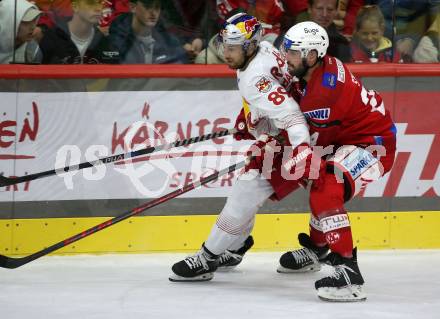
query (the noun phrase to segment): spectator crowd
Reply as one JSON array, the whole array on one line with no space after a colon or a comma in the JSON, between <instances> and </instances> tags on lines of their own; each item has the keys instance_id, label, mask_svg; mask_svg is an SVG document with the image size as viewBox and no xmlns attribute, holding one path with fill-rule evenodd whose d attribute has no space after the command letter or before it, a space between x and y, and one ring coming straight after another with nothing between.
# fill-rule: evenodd
<instances>
[{"instance_id":1,"label":"spectator crowd","mask_svg":"<svg viewBox=\"0 0 440 319\"><path fill-rule=\"evenodd\" d=\"M85 64L133 64L194 63L203 64L224 63L224 58L217 49L216 34L227 17L240 11L247 12L257 17L263 24L263 39L279 47L285 31L296 23L309 20L316 22L328 31L330 42L328 53L344 62L363 63L391 62L398 63L438 63L440 59L440 0L238 0L34 0L0 0L0 63Z\"/></svg>"}]
</instances>

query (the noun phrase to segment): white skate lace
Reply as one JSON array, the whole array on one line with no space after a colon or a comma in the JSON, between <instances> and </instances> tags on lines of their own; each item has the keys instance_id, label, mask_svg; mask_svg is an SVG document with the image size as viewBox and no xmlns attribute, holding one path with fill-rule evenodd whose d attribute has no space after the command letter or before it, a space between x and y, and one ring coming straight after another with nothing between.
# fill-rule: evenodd
<instances>
[{"instance_id":1,"label":"white skate lace","mask_svg":"<svg viewBox=\"0 0 440 319\"><path fill-rule=\"evenodd\" d=\"M336 267L335 265L334 271L329 277L339 280L342 275L348 285L351 285L351 281L347 272L348 271L352 272L353 273L357 273L349 267L345 265L337 265Z\"/></svg>"},{"instance_id":2,"label":"white skate lace","mask_svg":"<svg viewBox=\"0 0 440 319\"><path fill-rule=\"evenodd\" d=\"M222 264L228 262L232 257L231 253L229 251L225 251L225 253L223 253L220 257L219 262L220 260L220 264Z\"/></svg>"},{"instance_id":3,"label":"white skate lace","mask_svg":"<svg viewBox=\"0 0 440 319\"><path fill-rule=\"evenodd\" d=\"M318 259L316 255L313 252L306 248L301 248L303 249L293 251L291 252L294 258L297 262L301 264L306 261L312 260L313 262L318 263Z\"/></svg>"},{"instance_id":4,"label":"white skate lace","mask_svg":"<svg viewBox=\"0 0 440 319\"><path fill-rule=\"evenodd\" d=\"M241 257L240 255L236 254L233 253L227 250L226 252L221 255L219 260L221 265L222 264L225 263L232 259L240 259Z\"/></svg>"},{"instance_id":5,"label":"white skate lace","mask_svg":"<svg viewBox=\"0 0 440 319\"><path fill-rule=\"evenodd\" d=\"M188 265L190 269L194 269L197 268L202 267L207 270L209 270L209 267L207 263L207 259L206 258L202 252L200 252L192 256L187 257L184 261Z\"/></svg>"}]
</instances>

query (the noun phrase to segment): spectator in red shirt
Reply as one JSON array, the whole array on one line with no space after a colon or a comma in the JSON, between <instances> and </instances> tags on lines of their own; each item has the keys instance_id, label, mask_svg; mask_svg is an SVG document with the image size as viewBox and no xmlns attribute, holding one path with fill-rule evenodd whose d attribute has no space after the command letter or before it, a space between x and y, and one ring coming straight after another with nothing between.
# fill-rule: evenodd
<instances>
[{"instance_id":1,"label":"spectator in red shirt","mask_svg":"<svg viewBox=\"0 0 440 319\"><path fill-rule=\"evenodd\" d=\"M230 15L233 10L241 9L246 12L254 16L262 23L264 40L271 42L273 42L280 33L280 21L285 11L281 0L256 0L252 1L238 0L216 0L216 4L217 12L220 18L225 19L226 16Z\"/></svg>"},{"instance_id":2,"label":"spectator in red shirt","mask_svg":"<svg viewBox=\"0 0 440 319\"><path fill-rule=\"evenodd\" d=\"M224 23L225 18L239 12L246 12L256 17L260 22L263 28L262 31L263 40L273 43L280 34L281 20L285 12L282 1L278 0L216 0L216 10L219 17L219 22L220 24ZM216 47L215 40L217 36L216 35L209 40L207 48L200 52L195 59L195 64L215 64L224 63L224 58L221 52L218 52Z\"/></svg>"},{"instance_id":3,"label":"spectator in red shirt","mask_svg":"<svg viewBox=\"0 0 440 319\"><path fill-rule=\"evenodd\" d=\"M357 17L356 24L356 29L353 40L351 44L352 61L358 63L362 63L393 62L402 62L398 52L394 50L391 40L384 36L385 26L385 20L383 15L378 6L372 5L362 7Z\"/></svg>"},{"instance_id":4,"label":"spectator in red shirt","mask_svg":"<svg viewBox=\"0 0 440 319\"><path fill-rule=\"evenodd\" d=\"M282 0L285 10L285 15L282 21L282 32L283 34L292 26L297 23L310 20L309 18L308 7L309 7L308 0Z\"/></svg>"},{"instance_id":5,"label":"spectator in red shirt","mask_svg":"<svg viewBox=\"0 0 440 319\"><path fill-rule=\"evenodd\" d=\"M336 19L334 21L338 29L346 38L351 39L354 31L356 18L357 14L360 9L364 4L364 0L339 0L338 9L338 13Z\"/></svg>"},{"instance_id":6,"label":"spectator in red shirt","mask_svg":"<svg viewBox=\"0 0 440 319\"><path fill-rule=\"evenodd\" d=\"M101 19L99 24L99 28L103 34L108 35L109 33L109 27L113 20L117 17L123 13L129 12L130 10L129 0L103 0L103 10Z\"/></svg>"},{"instance_id":7,"label":"spectator in red shirt","mask_svg":"<svg viewBox=\"0 0 440 319\"><path fill-rule=\"evenodd\" d=\"M71 1L67 0L36 0L31 2L35 3L42 13L37 26L34 31L34 36L38 42L41 40L45 31L49 28L55 27L60 21L64 21L72 17L73 13L71 3Z\"/></svg>"}]
</instances>

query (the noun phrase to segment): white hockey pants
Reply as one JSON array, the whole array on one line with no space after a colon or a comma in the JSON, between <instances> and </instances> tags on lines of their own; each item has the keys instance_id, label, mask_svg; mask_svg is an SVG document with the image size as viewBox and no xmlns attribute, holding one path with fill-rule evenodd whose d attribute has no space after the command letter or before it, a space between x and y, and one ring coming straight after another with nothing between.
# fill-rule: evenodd
<instances>
[{"instance_id":1,"label":"white hockey pants","mask_svg":"<svg viewBox=\"0 0 440 319\"><path fill-rule=\"evenodd\" d=\"M236 250L242 247L243 243L252 231L254 225L256 212L272 194L273 190L268 181L259 175L255 176L251 171L240 176L234 184L231 195L229 196L225 205L210 233L209 237L205 242L205 247L214 254L219 255L225 252L225 250Z\"/></svg>"}]
</instances>

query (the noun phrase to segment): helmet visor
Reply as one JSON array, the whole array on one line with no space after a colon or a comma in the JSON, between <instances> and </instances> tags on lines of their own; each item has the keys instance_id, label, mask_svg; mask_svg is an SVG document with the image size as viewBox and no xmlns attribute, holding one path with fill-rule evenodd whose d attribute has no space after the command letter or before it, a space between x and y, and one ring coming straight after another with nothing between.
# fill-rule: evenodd
<instances>
[{"instance_id":1,"label":"helmet visor","mask_svg":"<svg viewBox=\"0 0 440 319\"><path fill-rule=\"evenodd\" d=\"M215 39L215 40L214 44L218 55L223 60L224 60L225 52L234 54L234 53L239 51L242 52L243 50L243 45L242 43L238 43L236 44L232 42L231 44L229 41L224 41L224 38L219 34Z\"/></svg>"}]
</instances>

